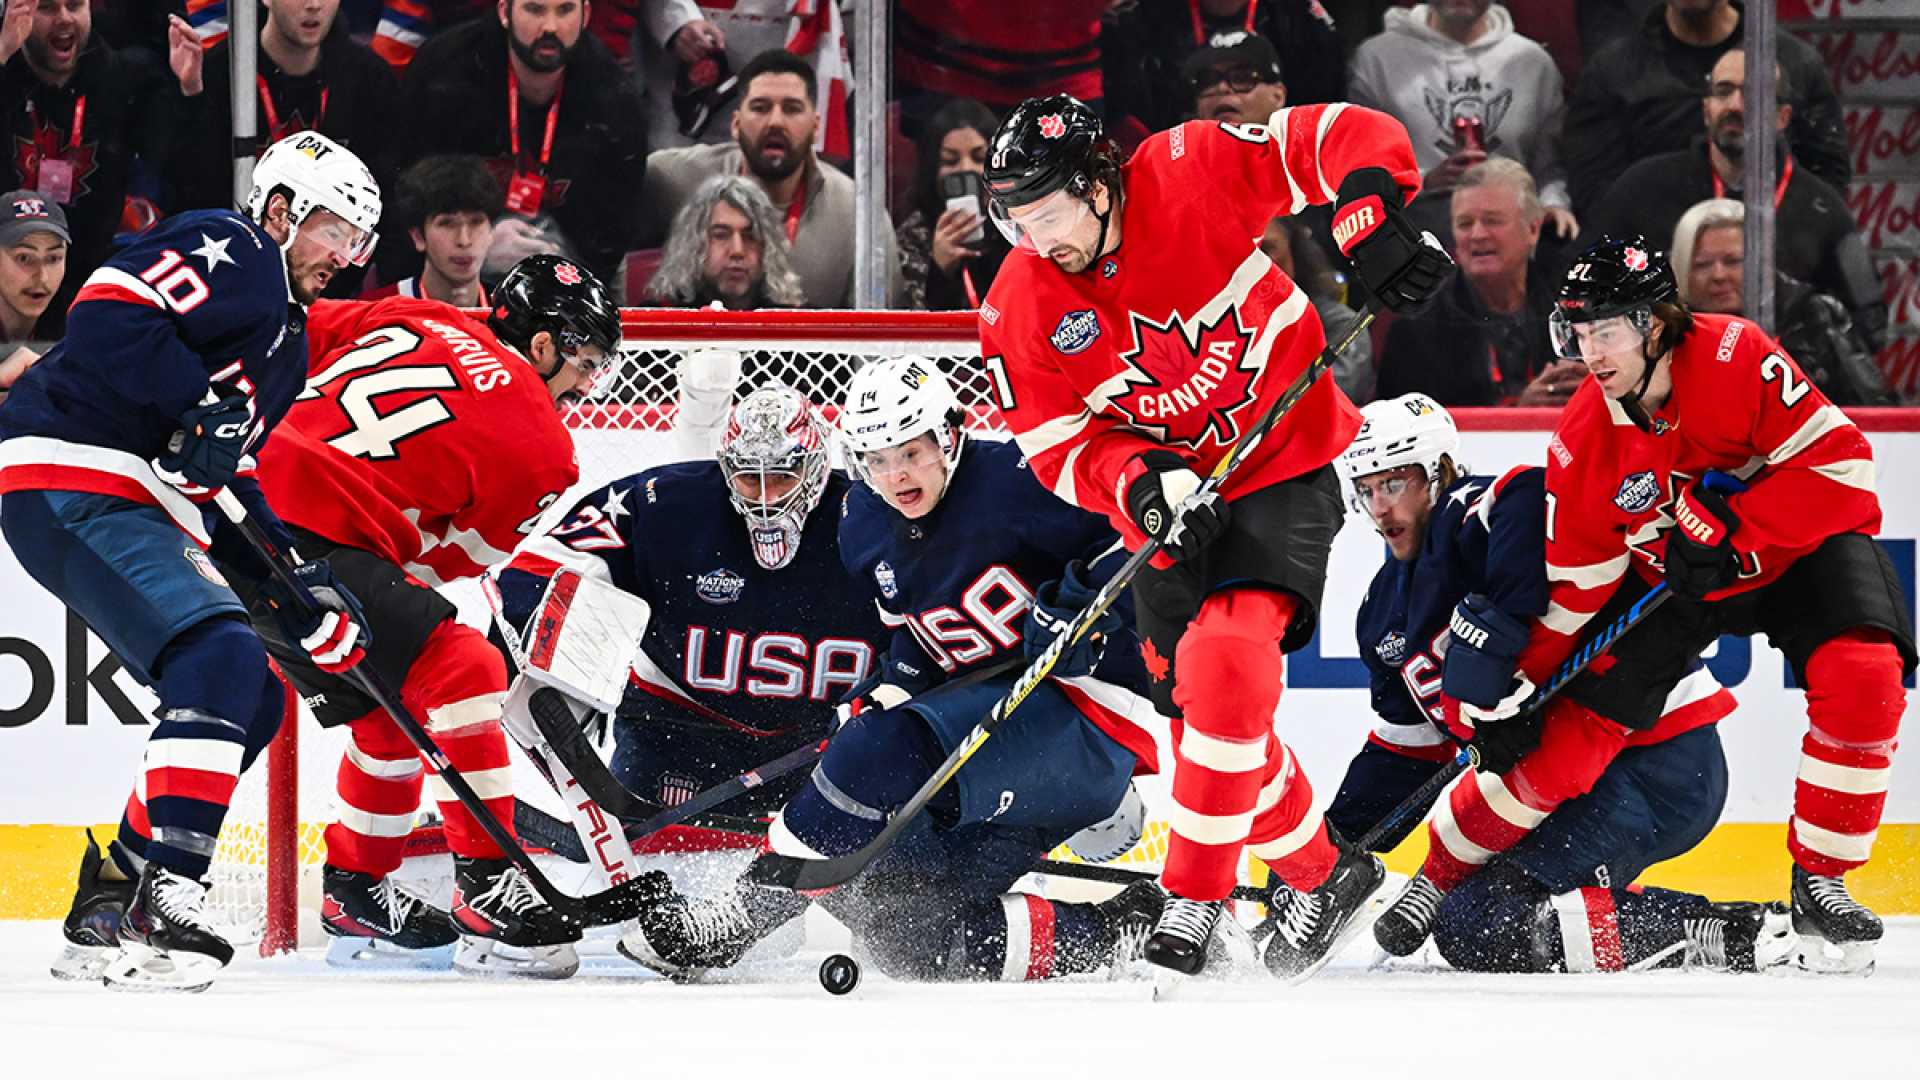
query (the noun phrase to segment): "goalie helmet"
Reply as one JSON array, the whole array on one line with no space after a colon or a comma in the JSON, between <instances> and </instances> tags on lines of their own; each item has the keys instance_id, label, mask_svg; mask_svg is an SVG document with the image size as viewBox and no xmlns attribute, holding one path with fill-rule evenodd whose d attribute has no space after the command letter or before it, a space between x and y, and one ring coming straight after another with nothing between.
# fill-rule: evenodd
<instances>
[{"instance_id":1,"label":"goalie helmet","mask_svg":"<svg viewBox=\"0 0 1920 1080\"><path fill-rule=\"evenodd\" d=\"M376 230L383 209L379 186L363 162L351 151L316 131L302 131L288 136L272 144L253 167L253 186L245 205L251 219L264 223L269 200L277 191L287 197L290 232L281 249L291 246L301 224L318 208L335 214L358 232L351 249L340 252L356 265L364 265L372 254L377 238Z\"/></svg>"},{"instance_id":2,"label":"goalie helmet","mask_svg":"<svg viewBox=\"0 0 1920 1080\"><path fill-rule=\"evenodd\" d=\"M949 483L965 446L964 413L948 379L932 358L910 355L877 358L854 374L840 416L840 433L851 469L871 486L873 481L863 455L904 445L923 435L931 435L943 458Z\"/></svg>"},{"instance_id":3,"label":"goalie helmet","mask_svg":"<svg viewBox=\"0 0 1920 1080\"><path fill-rule=\"evenodd\" d=\"M756 389L732 407L716 457L727 482L732 506L746 521L756 561L765 569L776 570L787 566L797 554L806 520L819 503L829 480L828 428L810 401L798 391L782 386ZM769 490L781 489L769 498Z\"/></svg>"},{"instance_id":4,"label":"goalie helmet","mask_svg":"<svg viewBox=\"0 0 1920 1080\"><path fill-rule=\"evenodd\" d=\"M1353 486L1360 478L1399 468L1418 465L1424 470L1429 483L1429 497L1436 495L1440 486L1440 461L1457 453L1460 444L1456 423L1447 410L1426 394L1411 393L1396 398L1371 402L1360 410L1364 421L1347 449L1336 460L1336 466L1352 509L1363 514L1368 510Z\"/></svg>"}]
</instances>

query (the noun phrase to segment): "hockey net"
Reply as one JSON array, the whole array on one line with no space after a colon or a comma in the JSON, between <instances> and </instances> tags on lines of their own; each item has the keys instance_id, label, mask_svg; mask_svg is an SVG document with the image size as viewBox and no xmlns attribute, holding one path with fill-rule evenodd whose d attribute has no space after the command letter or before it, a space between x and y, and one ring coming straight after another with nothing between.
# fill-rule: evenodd
<instances>
[{"instance_id":1,"label":"hockey net","mask_svg":"<svg viewBox=\"0 0 1920 1080\"><path fill-rule=\"evenodd\" d=\"M996 401L996 384L981 357L972 313L795 311L745 312L629 310L623 313L622 364L604 394L569 413L581 470L580 487L557 502L553 512L562 511L578 493L652 466L710 456L719 431L682 423L682 411L699 384L739 367L733 397L774 382L791 386L834 413L853 372L875 357L909 353L931 357L949 374L975 435L1006 438ZM344 747L343 732L321 732L303 707L300 722L269 751L265 768L251 769L236 792L216 856L213 901L216 918L239 940L259 943L263 953L291 947L300 937L300 911L317 912L319 867L324 855L323 831L332 814L333 775ZM1165 825L1150 823L1147 836L1122 862L1157 865L1164 855Z\"/></svg>"}]
</instances>

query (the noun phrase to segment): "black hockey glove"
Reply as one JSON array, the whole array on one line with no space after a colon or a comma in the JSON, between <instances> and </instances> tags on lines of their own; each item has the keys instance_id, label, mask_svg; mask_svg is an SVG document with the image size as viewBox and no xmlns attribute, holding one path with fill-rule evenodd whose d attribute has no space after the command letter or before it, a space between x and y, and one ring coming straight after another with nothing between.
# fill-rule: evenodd
<instances>
[{"instance_id":1,"label":"black hockey glove","mask_svg":"<svg viewBox=\"0 0 1920 1080\"><path fill-rule=\"evenodd\" d=\"M1087 579L1087 568L1079 559L1067 564L1061 578L1043 585L1035 596L1026 618L1023 643L1025 655L1030 660L1037 659L1092 601L1098 591ZM1088 629L1078 642L1064 650L1049 673L1053 677L1071 678L1090 674L1100 662L1110 636L1123 628L1124 624L1118 612L1110 607Z\"/></svg>"},{"instance_id":2,"label":"black hockey glove","mask_svg":"<svg viewBox=\"0 0 1920 1080\"><path fill-rule=\"evenodd\" d=\"M1177 563L1193 557L1224 533L1231 514L1227 503L1215 491L1200 499L1191 498L1202 485L1201 478L1177 454L1167 450L1149 450L1129 461L1122 474L1129 516L1142 532L1159 540L1168 556Z\"/></svg>"},{"instance_id":3,"label":"black hockey glove","mask_svg":"<svg viewBox=\"0 0 1920 1080\"><path fill-rule=\"evenodd\" d=\"M349 589L336 578L325 560L316 560L293 567L293 576L304 586L320 610L314 611L299 601L276 577L267 577L262 590L286 638L305 650L316 667L333 674L345 673L363 660L373 638L360 604Z\"/></svg>"},{"instance_id":4,"label":"black hockey glove","mask_svg":"<svg viewBox=\"0 0 1920 1080\"><path fill-rule=\"evenodd\" d=\"M1529 638L1527 625L1494 606L1485 595L1471 593L1458 604L1449 621L1450 636L1443 664L1443 690L1449 696L1485 709L1494 708L1510 693L1519 656Z\"/></svg>"},{"instance_id":5,"label":"black hockey glove","mask_svg":"<svg viewBox=\"0 0 1920 1080\"><path fill-rule=\"evenodd\" d=\"M1462 701L1460 705L1461 718L1472 722L1474 733L1469 745L1477 752L1477 768L1483 772L1504 774L1540 745L1545 709L1520 710L1521 703L1531 697L1536 687L1523 676L1515 676L1508 694L1494 707L1485 710Z\"/></svg>"},{"instance_id":6,"label":"black hockey glove","mask_svg":"<svg viewBox=\"0 0 1920 1080\"><path fill-rule=\"evenodd\" d=\"M1668 585L1677 594L1696 599L1731 585L1739 578L1740 558L1730 538L1741 527L1723 492L1733 478L1711 472L1683 491L1673 507L1674 525L1668 530L1665 555L1665 575Z\"/></svg>"},{"instance_id":7,"label":"black hockey glove","mask_svg":"<svg viewBox=\"0 0 1920 1080\"><path fill-rule=\"evenodd\" d=\"M1453 261L1431 232L1417 231L1405 217L1402 191L1387 171L1378 167L1356 170L1345 177L1337 194L1331 234L1367 290L1382 304L1396 313L1417 309L1443 289L1453 268Z\"/></svg>"},{"instance_id":8,"label":"black hockey glove","mask_svg":"<svg viewBox=\"0 0 1920 1080\"><path fill-rule=\"evenodd\" d=\"M164 481L176 487L196 486L208 489L225 488L238 471L253 419L248 400L243 394L227 393L214 402L195 406L181 415L180 428L169 441L168 451L154 461L155 470Z\"/></svg>"}]
</instances>

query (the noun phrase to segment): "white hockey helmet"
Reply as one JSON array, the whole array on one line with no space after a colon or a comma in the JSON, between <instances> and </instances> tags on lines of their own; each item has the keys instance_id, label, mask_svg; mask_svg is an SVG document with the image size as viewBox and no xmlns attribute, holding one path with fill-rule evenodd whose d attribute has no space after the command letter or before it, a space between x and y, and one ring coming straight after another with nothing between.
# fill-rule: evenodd
<instances>
[{"instance_id":1,"label":"white hockey helmet","mask_svg":"<svg viewBox=\"0 0 1920 1080\"><path fill-rule=\"evenodd\" d=\"M356 265L365 265L373 251L382 210L381 190L367 167L352 151L316 131L300 131L274 142L255 164L246 209L255 222L264 222L269 197L277 191L286 192L291 228L283 249L290 247L300 227L315 209L326 209L353 227L350 235L332 239L329 245Z\"/></svg>"},{"instance_id":2,"label":"white hockey helmet","mask_svg":"<svg viewBox=\"0 0 1920 1080\"><path fill-rule=\"evenodd\" d=\"M859 370L853 377L838 422L850 467L871 486L871 477L862 455L903 445L926 433L932 436L941 453L949 481L965 446L964 414L950 382L932 358L913 355L880 357Z\"/></svg>"},{"instance_id":3,"label":"white hockey helmet","mask_svg":"<svg viewBox=\"0 0 1920 1080\"><path fill-rule=\"evenodd\" d=\"M716 458L728 485L732 506L746 521L756 560L765 569L782 569L796 557L806 520L821 500L829 478L828 446L830 430L811 402L797 390L778 385L755 389L731 408ZM793 485L776 498L766 498L768 485L790 479ZM757 497L742 492L737 477L756 479Z\"/></svg>"},{"instance_id":4,"label":"white hockey helmet","mask_svg":"<svg viewBox=\"0 0 1920 1080\"><path fill-rule=\"evenodd\" d=\"M1430 498L1438 493L1441 459L1458 453L1459 437L1456 423L1446 409L1426 394L1412 393L1395 398L1371 402L1361 409L1363 423L1348 448L1335 460L1338 472L1352 508L1365 514L1366 507L1354 488L1356 480L1378 473L1412 465L1423 467L1430 485Z\"/></svg>"}]
</instances>

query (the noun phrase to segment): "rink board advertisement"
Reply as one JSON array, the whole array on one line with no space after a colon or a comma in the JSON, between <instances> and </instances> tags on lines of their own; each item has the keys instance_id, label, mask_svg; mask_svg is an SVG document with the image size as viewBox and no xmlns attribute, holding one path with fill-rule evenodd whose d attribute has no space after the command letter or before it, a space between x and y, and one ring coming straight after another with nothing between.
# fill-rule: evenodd
<instances>
[{"instance_id":1,"label":"rink board advertisement","mask_svg":"<svg viewBox=\"0 0 1920 1080\"><path fill-rule=\"evenodd\" d=\"M21 571L9 552L0 547L0 866L34 875L35 862L51 859L70 883L74 826L116 821L141 755L154 702L84 627ZM1374 724L1352 630L1359 601L1385 550L1362 519L1351 514L1333 552L1320 634L1310 647L1289 657L1279 730L1301 759L1321 801L1331 798L1350 759ZM1723 640L1711 656L1711 667L1740 700L1740 710L1720 726L1732 777L1721 832L1710 842L1726 860L1761 849L1784 866L1778 827L1788 816L1805 717L1803 692L1793 688L1781 655L1763 641ZM1901 578L1910 611L1915 599L1916 539L1920 539L1920 419L1910 409L1862 421L1874 448L1885 520L1881 538ZM1910 911L1920 907L1920 740L1908 738L1898 754L1874 871L1900 879L1883 883ZM1543 457L1545 430L1489 430L1481 417L1468 417L1461 459L1476 472L1494 474ZM627 461L632 472L659 461L657 436L580 431L582 462ZM0 877L0 917L22 916L21 896ZM1909 682L1909 726L1918 699ZM590 486L615 477L587 475L582 484ZM465 604L472 617L484 619L484 608Z\"/></svg>"}]
</instances>

